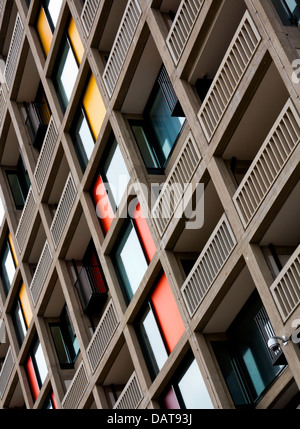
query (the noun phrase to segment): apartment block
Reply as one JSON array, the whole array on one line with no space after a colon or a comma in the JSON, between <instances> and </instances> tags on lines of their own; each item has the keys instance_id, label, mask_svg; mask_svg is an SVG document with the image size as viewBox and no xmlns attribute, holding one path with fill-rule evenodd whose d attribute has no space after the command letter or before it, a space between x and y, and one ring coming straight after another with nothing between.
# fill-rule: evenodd
<instances>
[{"instance_id":1,"label":"apartment block","mask_svg":"<svg viewBox=\"0 0 300 429\"><path fill-rule=\"evenodd\" d=\"M0 0L0 339L0 408L7 409L293 409L300 408L300 143L300 0Z\"/></svg>"}]
</instances>

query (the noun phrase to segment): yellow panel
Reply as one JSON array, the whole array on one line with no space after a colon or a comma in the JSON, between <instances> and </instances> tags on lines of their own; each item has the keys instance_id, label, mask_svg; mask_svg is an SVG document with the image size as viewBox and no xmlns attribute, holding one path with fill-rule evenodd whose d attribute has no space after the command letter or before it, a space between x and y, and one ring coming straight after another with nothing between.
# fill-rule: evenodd
<instances>
[{"instance_id":1,"label":"yellow panel","mask_svg":"<svg viewBox=\"0 0 300 429\"><path fill-rule=\"evenodd\" d=\"M52 32L50 27L45 13L43 8L41 8L37 23L37 29L43 48L46 55L48 55L48 54L52 40Z\"/></svg>"},{"instance_id":2,"label":"yellow panel","mask_svg":"<svg viewBox=\"0 0 300 429\"><path fill-rule=\"evenodd\" d=\"M84 109L86 114L93 134L95 139L96 140L100 131L104 118L106 114L106 109L99 90L95 79L93 75L92 75L88 83L83 99L83 103Z\"/></svg>"},{"instance_id":3,"label":"yellow panel","mask_svg":"<svg viewBox=\"0 0 300 429\"><path fill-rule=\"evenodd\" d=\"M74 52L77 60L80 65L83 55L84 51L84 47L81 40L73 18L71 18L70 23L68 29L68 35Z\"/></svg>"},{"instance_id":4,"label":"yellow panel","mask_svg":"<svg viewBox=\"0 0 300 429\"><path fill-rule=\"evenodd\" d=\"M27 327L28 328L30 324L32 317L32 312L29 300L25 287L24 283L23 283L20 289L19 296L20 301L24 316Z\"/></svg>"},{"instance_id":5,"label":"yellow panel","mask_svg":"<svg viewBox=\"0 0 300 429\"><path fill-rule=\"evenodd\" d=\"M8 238L12 252L14 261L16 266L18 265L18 263L17 259L16 254L12 240L11 233L9 233L8 236Z\"/></svg>"}]
</instances>

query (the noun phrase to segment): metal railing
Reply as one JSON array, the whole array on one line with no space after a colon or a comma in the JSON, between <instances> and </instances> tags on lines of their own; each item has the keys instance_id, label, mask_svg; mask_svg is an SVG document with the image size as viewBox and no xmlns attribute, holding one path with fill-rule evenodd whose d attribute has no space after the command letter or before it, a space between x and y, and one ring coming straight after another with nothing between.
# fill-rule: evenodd
<instances>
[{"instance_id":1,"label":"metal railing","mask_svg":"<svg viewBox=\"0 0 300 429\"><path fill-rule=\"evenodd\" d=\"M17 15L13 32L7 57L6 62L4 73L6 84L8 91L10 90L13 80L20 53L24 30L23 24L21 19L19 13Z\"/></svg>"},{"instance_id":2,"label":"metal railing","mask_svg":"<svg viewBox=\"0 0 300 429\"><path fill-rule=\"evenodd\" d=\"M232 252L235 247L237 242L225 213L221 218L211 235L208 241L196 261L192 270L181 288L181 292L190 315L192 317L196 311Z\"/></svg>"},{"instance_id":3,"label":"metal railing","mask_svg":"<svg viewBox=\"0 0 300 429\"><path fill-rule=\"evenodd\" d=\"M135 371L131 376L119 397L113 408L114 409L137 409L138 406L143 398L143 396L139 382Z\"/></svg>"},{"instance_id":4,"label":"metal railing","mask_svg":"<svg viewBox=\"0 0 300 429\"><path fill-rule=\"evenodd\" d=\"M11 345L8 350L3 364L0 373L0 397L2 400L6 388L13 370L14 364L15 363L14 358L11 347Z\"/></svg>"},{"instance_id":5,"label":"metal railing","mask_svg":"<svg viewBox=\"0 0 300 429\"><path fill-rule=\"evenodd\" d=\"M270 290L282 318L284 323L291 315L295 309L299 306L300 302L300 244L298 246L271 286Z\"/></svg>"},{"instance_id":6,"label":"metal railing","mask_svg":"<svg viewBox=\"0 0 300 429\"><path fill-rule=\"evenodd\" d=\"M52 262L53 258L51 252L48 241L46 241L39 260L30 285L30 290L34 306L36 306L40 295L44 286L45 281L50 269Z\"/></svg>"},{"instance_id":7,"label":"metal railing","mask_svg":"<svg viewBox=\"0 0 300 429\"><path fill-rule=\"evenodd\" d=\"M83 360L79 366L66 393L62 401L62 409L76 409L78 406L89 384L88 376L87 375L85 366Z\"/></svg>"},{"instance_id":8,"label":"metal railing","mask_svg":"<svg viewBox=\"0 0 300 429\"><path fill-rule=\"evenodd\" d=\"M300 118L291 100L288 100L275 123L256 156L239 186L233 197L233 201L243 224L244 228L246 228L268 193L291 155L299 143L300 135Z\"/></svg>"},{"instance_id":9,"label":"metal railing","mask_svg":"<svg viewBox=\"0 0 300 429\"><path fill-rule=\"evenodd\" d=\"M24 247L28 233L33 222L34 218L34 214L36 207L36 203L34 193L31 187L30 187L24 206L18 225L15 236L16 236L17 246L18 244L19 252L21 253Z\"/></svg>"},{"instance_id":10,"label":"metal railing","mask_svg":"<svg viewBox=\"0 0 300 429\"><path fill-rule=\"evenodd\" d=\"M175 64L176 66L180 59L194 26L196 20L204 3L204 0L182 0L178 9L166 41L168 47Z\"/></svg>"},{"instance_id":11,"label":"metal railing","mask_svg":"<svg viewBox=\"0 0 300 429\"><path fill-rule=\"evenodd\" d=\"M177 158L156 201L152 210L152 217L161 237L164 233L169 223L177 208L179 203L182 199L187 185L189 184L199 165L201 160L201 155L193 136L190 131Z\"/></svg>"},{"instance_id":12,"label":"metal railing","mask_svg":"<svg viewBox=\"0 0 300 429\"><path fill-rule=\"evenodd\" d=\"M100 320L87 349L87 354L92 372L94 373L100 362L102 357L116 330L119 324L118 318L112 299L107 306L103 315Z\"/></svg>"},{"instance_id":13,"label":"metal railing","mask_svg":"<svg viewBox=\"0 0 300 429\"><path fill-rule=\"evenodd\" d=\"M210 142L228 106L240 83L245 72L249 66L256 50L261 40L261 37L248 11L246 11L220 66L203 103L199 111L198 116L200 123L208 142Z\"/></svg>"},{"instance_id":14,"label":"metal railing","mask_svg":"<svg viewBox=\"0 0 300 429\"><path fill-rule=\"evenodd\" d=\"M92 27L100 4L100 0L85 0L81 15L81 19L86 35L89 36Z\"/></svg>"},{"instance_id":15,"label":"metal railing","mask_svg":"<svg viewBox=\"0 0 300 429\"><path fill-rule=\"evenodd\" d=\"M129 0L126 7L113 45L103 74L103 78L108 95L111 98L121 72L138 24L140 18L142 14L141 8L137 0Z\"/></svg>"},{"instance_id":16,"label":"metal railing","mask_svg":"<svg viewBox=\"0 0 300 429\"><path fill-rule=\"evenodd\" d=\"M71 210L75 200L77 194L77 190L70 172L68 177L55 213L50 229L51 234L55 248L57 248L69 217Z\"/></svg>"},{"instance_id":17,"label":"metal railing","mask_svg":"<svg viewBox=\"0 0 300 429\"><path fill-rule=\"evenodd\" d=\"M6 99L2 88L0 85L0 127L1 129L4 118L6 107Z\"/></svg>"}]
</instances>

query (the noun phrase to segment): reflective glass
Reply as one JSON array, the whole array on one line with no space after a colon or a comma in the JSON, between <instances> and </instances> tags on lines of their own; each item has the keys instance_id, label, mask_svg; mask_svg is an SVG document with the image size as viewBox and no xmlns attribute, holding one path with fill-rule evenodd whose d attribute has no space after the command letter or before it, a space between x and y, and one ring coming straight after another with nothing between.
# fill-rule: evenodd
<instances>
[{"instance_id":1,"label":"reflective glass","mask_svg":"<svg viewBox=\"0 0 300 429\"><path fill-rule=\"evenodd\" d=\"M77 122L75 125L73 135L73 139L76 151L83 171L84 171L87 165L93 151L95 143L88 123L83 109L80 109L78 116Z\"/></svg>"},{"instance_id":2,"label":"reflective glass","mask_svg":"<svg viewBox=\"0 0 300 429\"><path fill-rule=\"evenodd\" d=\"M123 285L124 285L128 299L131 300L139 285L147 269L148 265L143 251L136 232L133 226L132 222L130 222L120 242L115 254L116 260Z\"/></svg>"},{"instance_id":3,"label":"reflective glass","mask_svg":"<svg viewBox=\"0 0 300 429\"><path fill-rule=\"evenodd\" d=\"M195 358L181 379L178 383L178 387L180 391L182 398L187 409L212 409L213 405L212 403L205 384Z\"/></svg>"},{"instance_id":4,"label":"reflective glass","mask_svg":"<svg viewBox=\"0 0 300 429\"><path fill-rule=\"evenodd\" d=\"M119 146L115 140L113 146L105 165L104 166L106 179L109 184L112 195L114 199L114 205L112 206L118 207L120 203L127 186L130 179L127 168L125 163L121 152Z\"/></svg>"},{"instance_id":5,"label":"reflective glass","mask_svg":"<svg viewBox=\"0 0 300 429\"><path fill-rule=\"evenodd\" d=\"M4 265L5 269L9 282L9 284L11 284L13 280L16 268L15 269L15 264L11 253L9 247L7 253L5 260L4 261Z\"/></svg>"},{"instance_id":6,"label":"reflective glass","mask_svg":"<svg viewBox=\"0 0 300 429\"><path fill-rule=\"evenodd\" d=\"M50 15L53 23L54 27L56 27L57 22L61 7L62 3L62 0L49 0L48 9Z\"/></svg>"},{"instance_id":7,"label":"reflective glass","mask_svg":"<svg viewBox=\"0 0 300 429\"><path fill-rule=\"evenodd\" d=\"M37 366L41 382L43 384L47 376L48 372L48 371L44 355L42 349L41 345L38 341L37 347L36 345L33 355L36 365Z\"/></svg>"},{"instance_id":8,"label":"reflective glass","mask_svg":"<svg viewBox=\"0 0 300 429\"><path fill-rule=\"evenodd\" d=\"M23 314L20 303L18 301L15 308L14 314L14 318L13 320L17 335L18 341L19 341L19 345L21 345L25 337L27 332L27 328L25 323Z\"/></svg>"}]
</instances>

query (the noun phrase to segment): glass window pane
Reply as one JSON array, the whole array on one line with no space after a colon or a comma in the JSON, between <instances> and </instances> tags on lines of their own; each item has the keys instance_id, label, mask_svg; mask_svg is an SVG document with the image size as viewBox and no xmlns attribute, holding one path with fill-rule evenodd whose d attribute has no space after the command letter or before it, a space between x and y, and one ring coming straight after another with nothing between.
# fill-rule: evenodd
<instances>
[{"instance_id":1,"label":"glass window pane","mask_svg":"<svg viewBox=\"0 0 300 429\"><path fill-rule=\"evenodd\" d=\"M54 76L54 83L55 83L61 105L63 110L65 110L67 106L70 99L77 76L78 70L78 66L74 55L68 40L66 39L64 43L64 46L59 59L56 72Z\"/></svg>"},{"instance_id":2,"label":"glass window pane","mask_svg":"<svg viewBox=\"0 0 300 429\"><path fill-rule=\"evenodd\" d=\"M7 253L5 257L4 258L4 266L5 272L7 276L9 283L10 286L12 282L16 271L14 260L9 247L7 244Z\"/></svg>"},{"instance_id":3,"label":"glass window pane","mask_svg":"<svg viewBox=\"0 0 300 429\"><path fill-rule=\"evenodd\" d=\"M62 0L49 0L48 9L50 15L53 23L54 27L56 26L62 3Z\"/></svg>"},{"instance_id":4,"label":"glass window pane","mask_svg":"<svg viewBox=\"0 0 300 429\"><path fill-rule=\"evenodd\" d=\"M185 118L173 117L171 115L170 109L160 89L159 89L152 106L149 112L149 118L151 122L158 142L165 158L167 160L174 144L185 120Z\"/></svg>"},{"instance_id":5,"label":"glass window pane","mask_svg":"<svg viewBox=\"0 0 300 429\"><path fill-rule=\"evenodd\" d=\"M137 235L132 223L130 223L119 245L115 255L120 274L122 278L129 299L131 299L136 291L147 269L148 265Z\"/></svg>"},{"instance_id":6,"label":"glass window pane","mask_svg":"<svg viewBox=\"0 0 300 429\"><path fill-rule=\"evenodd\" d=\"M51 332L53 339L60 364L62 365L71 363L67 348L64 341L61 330L59 326L51 326Z\"/></svg>"},{"instance_id":7,"label":"glass window pane","mask_svg":"<svg viewBox=\"0 0 300 429\"><path fill-rule=\"evenodd\" d=\"M205 384L195 358L181 379L178 384L179 389L181 394L186 408L189 409L212 409L213 407L212 403Z\"/></svg>"},{"instance_id":8,"label":"glass window pane","mask_svg":"<svg viewBox=\"0 0 300 429\"><path fill-rule=\"evenodd\" d=\"M152 363L153 368L156 374L160 371L167 359L168 355L164 344L152 310L149 308L146 315L141 323L141 331L147 349L148 355Z\"/></svg>"},{"instance_id":9,"label":"glass window pane","mask_svg":"<svg viewBox=\"0 0 300 429\"><path fill-rule=\"evenodd\" d=\"M78 115L77 123L75 125L73 137L75 147L81 166L84 172L92 153L95 143L91 131L84 113L83 109L81 109Z\"/></svg>"},{"instance_id":10,"label":"glass window pane","mask_svg":"<svg viewBox=\"0 0 300 429\"><path fill-rule=\"evenodd\" d=\"M114 199L114 206L118 207L130 179L127 168L125 163L121 152L119 146L115 140L110 154L104 166L104 172L107 180L109 184L112 195Z\"/></svg>"},{"instance_id":11,"label":"glass window pane","mask_svg":"<svg viewBox=\"0 0 300 429\"><path fill-rule=\"evenodd\" d=\"M142 155L143 160L145 164L146 168L160 168L161 166L156 155L154 147L150 145L142 125L132 125L132 129Z\"/></svg>"},{"instance_id":12,"label":"glass window pane","mask_svg":"<svg viewBox=\"0 0 300 429\"><path fill-rule=\"evenodd\" d=\"M35 361L39 374L42 385L43 384L47 376L48 372L46 363L44 355L42 349L41 345L38 341L38 344L35 349L33 353L33 357Z\"/></svg>"},{"instance_id":13,"label":"glass window pane","mask_svg":"<svg viewBox=\"0 0 300 429\"><path fill-rule=\"evenodd\" d=\"M9 183L12 195L17 209L22 209L24 206L25 200L26 198L23 193L22 190L21 186L17 173L11 172L7 172L7 176Z\"/></svg>"},{"instance_id":14,"label":"glass window pane","mask_svg":"<svg viewBox=\"0 0 300 429\"><path fill-rule=\"evenodd\" d=\"M17 335L18 341L19 341L19 345L21 345L25 337L27 332L27 328L24 319L23 313L19 302L17 302L13 316L14 318L13 320Z\"/></svg>"}]
</instances>

